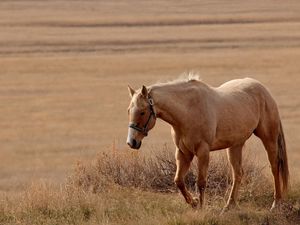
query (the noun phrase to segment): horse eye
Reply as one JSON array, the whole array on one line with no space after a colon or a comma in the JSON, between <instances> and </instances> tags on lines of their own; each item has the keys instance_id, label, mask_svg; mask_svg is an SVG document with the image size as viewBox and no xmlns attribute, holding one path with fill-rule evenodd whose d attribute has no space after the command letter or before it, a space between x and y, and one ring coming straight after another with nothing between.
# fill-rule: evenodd
<instances>
[{"instance_id":1,"label":"horse eye","mask_svg":"<svg viewBox=\"0 0 300 225\"><path fill-rule=\"evenodd\" d=\"M141 112L140 114L141 116L145 115L145 112Z\"/></svg>"}]
</instances>

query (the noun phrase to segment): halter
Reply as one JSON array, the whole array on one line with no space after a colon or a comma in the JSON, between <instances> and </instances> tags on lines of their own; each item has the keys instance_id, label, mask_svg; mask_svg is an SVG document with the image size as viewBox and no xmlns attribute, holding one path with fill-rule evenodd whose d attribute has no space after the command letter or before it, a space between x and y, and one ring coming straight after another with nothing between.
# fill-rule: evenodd
<instances>
[{"instance_id":1,"label":"halter","mask_svg":"<svg viewBox=\"0 0 300 225\"><path fill-rule=\"evenodd\" d=\"M153 108L154 102L152 98L150 97L148 97L148 101L150 110L150 114L147 121L143 127L141 128L136 125L137 124L131 123L130 122L129 127L135 130L136 130L141 133L145 136L147 136L149 131L148 128L149 123L153 115L154 118L156 118L156 115Z\"/></svg>"}]
</instances>

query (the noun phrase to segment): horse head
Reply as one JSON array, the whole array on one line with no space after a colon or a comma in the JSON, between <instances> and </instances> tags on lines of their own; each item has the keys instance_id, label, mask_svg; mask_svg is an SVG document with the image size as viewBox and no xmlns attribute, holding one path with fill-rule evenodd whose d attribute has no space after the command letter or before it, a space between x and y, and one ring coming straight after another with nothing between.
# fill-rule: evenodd
<instances>
[{"instance_id":1,"label":"horse head","mask_svg":"<svg viewBox=\"0 0 300 225\"><path fill-rule=\"evenodd\" d=\"M156 120L156 115L153 108L154 103L152 98L149 92L145 86L142 86L141 90L135 91L128 85L128 89L131 99L130 104L128 108L129 124L128 132L127 143L131 148L135 149L139 149L141 145L143 138L148 135L148 132L155 126Z\"/></svg>"}]
</instances>

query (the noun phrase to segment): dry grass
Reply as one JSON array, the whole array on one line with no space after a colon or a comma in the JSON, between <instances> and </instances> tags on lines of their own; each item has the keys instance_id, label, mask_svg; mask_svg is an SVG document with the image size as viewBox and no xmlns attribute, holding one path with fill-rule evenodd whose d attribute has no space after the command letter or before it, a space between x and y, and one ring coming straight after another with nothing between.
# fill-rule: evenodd
<instances>
[{"instance_id":1,"label":"dry grass","mask_svg":"<svg viewBox=\"0 0 300 225\"><path fill-rule=\"evenodd\" d=\"M25 192L16 196L8 196L1 202L0 211L0 224L46 224L130 224L144 224L146 220L148 224L216 224L266 224L292 224L300 222L299 191L291 192L288 200L280 210L274 213L269 213L268 209L272 200L272 191L269 179L264 176L262 169L253 161L248 160L249 164L244 165L245 175L241 191L241 209L228 212L224 215L220 215L231 182L228 166L224 158L216 157L211 160L207 191L207 201L204 209L195 211L186 204L180 194L176 194L176 190L172 181L175 170L173 157L171 158L168 150L164 146L163 153L145 158L131 152L119 154L100 154L94 162L84 165L79 163L73 175L68 179L67 184L59 187L42 182L33 185ZM190 189L194 192L195 177L193 168L187 180Z\"/></svg>"}]
</instances>

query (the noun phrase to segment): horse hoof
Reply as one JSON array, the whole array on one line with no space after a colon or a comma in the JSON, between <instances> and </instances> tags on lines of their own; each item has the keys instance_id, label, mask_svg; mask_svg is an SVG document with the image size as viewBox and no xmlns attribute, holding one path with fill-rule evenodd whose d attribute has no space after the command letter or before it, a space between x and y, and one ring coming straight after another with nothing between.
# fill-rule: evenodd
<instances>
[{"instance_id":1,"label":"horse hoof","mask_svg":"<svg viewBox=\"0 0 300 225\"><path fill-rule=\"evenodd\" d=\"M192 200L191 204L192 208L196 209L199 203L199 198L195 197L194 197Z\"/></svg>"},{"instance_id":2,"label":"horse hoof","mask_svg":"<svg viewBox=\"0 0 300 225\"><path fill-rule=\"evenodd\" d=\"M281 205L281 201L279 200L274 200L274 201L270 209L270 212L275 212L275 211L280 209Z\"/></svg>"}]
</instances>

